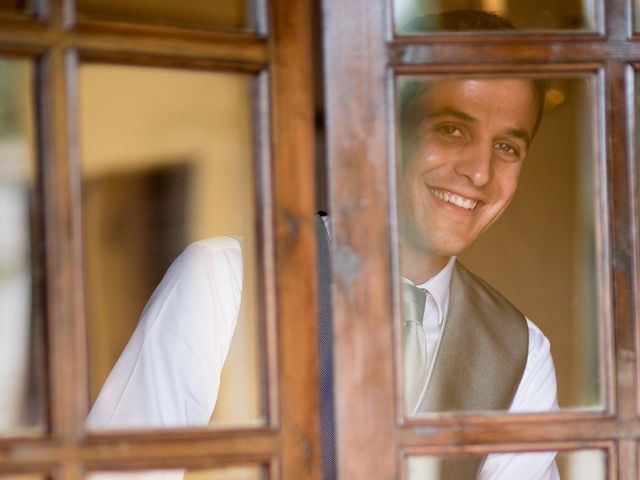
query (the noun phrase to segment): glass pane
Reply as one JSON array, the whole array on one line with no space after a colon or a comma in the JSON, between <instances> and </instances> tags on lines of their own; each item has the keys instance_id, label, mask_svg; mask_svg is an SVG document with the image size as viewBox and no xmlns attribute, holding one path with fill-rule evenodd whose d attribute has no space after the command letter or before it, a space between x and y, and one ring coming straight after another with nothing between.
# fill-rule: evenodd
<instances>
[{"instance_id":1,"label":"glass pane","mask_svg":"<svg viewBox=\"0 0 640 480\"><path fill-rule=\"evenodd\" d=\"M80 70L80 97L86 296L89 336L90 397L95 402L87 425L93 429L197 426L204 425L252 425L263 422L262 377L256 286L255 205L252 142L251 77L247 75L104 65L83 65Z\"/></svg>"},{"instance_id":2,"label":"glass pane","mask_svg":"<svg viewBox=\"0 0 640 480\"><path fill-rule=\"evenodd\" d=\"M32 65L27 60L0 60L0 379L0 434L17 434L41 432L44 428L44 405L45 399L42 299L40 276L43 268L40 255L42 244L38 236L34 206L35 169Z\"/></svg>"},{"instance_id":3,"label":"glass pane","mask_svg":"<svg viewBox=\"0 0 640 480\"><path fill-rule=\"evenodd\" d=\"M518 30L594 30L596 23L596 2L591 0L447 0L394 0L396 31L400 34L417 34L450 31L469 31L502 30L514 28ZM490 12L508 20L513 25L507 26L500 20L495 21L487 20L488 16L477 12ZM461 13L460 10L476 10L476 13L470 12Z\"/></svg>"},{"instance_id":4,"label":"glass pane","mask_svg":"<svg viewBox=\"0 0 640 480\"><path fill-rule=\"evenodd\" d=\"M409 457L406 462L409 480L427 479L434 480L456 477L449 476L453 472L477 471L479 467L478 479L499 478L509 479L532 478L560 478L564 480L606 480L607 454L601 450L586 450L568 451L554 452L491 453L486 458L482 456L457 456L445 457L423 456Z\"/></svg>"},{"instance_id":5,"label":"glass pane","mask_svg":"<svg viewBox=\"0 0 640 480\"><path fill-rule=\"evenodd\" d=\"M405 406L410 415L449 411L507 410L513 413L556 410L556 385L553 364L557 373L557 397L561 408L598 408L602 406L598 333L598 312L595 173L596 155L596 82L594 78L459 77L405 76L398 80L400 106L398 188L403 300L405 304L404 349Z\"/></svg>"},{"instance_id":6,"label":"glass pane","mask_svg":"<svg viewBox=\"0 0 640 480\"><path fill-rule=\"evenodd\" d=\"M246 0L230 0L220 1L198 0L189 0L178 2L167 0L140 0L133 2L125 0L76 0L78 14L83 17L89 17L97 19L117 20L130 22L166 24L184 27L203 28L252 29L249 6Z\"/></svg>"},{"instance_id":7,"label":"glass pane","mask_svg":"<svg viewBox=\"0 0 640 480\"><path fill-rule=\"evenodd\" d=\"M259 466L242 466L240 467L230 467L210 469L190 469L186 471L182 469L164 470L119 471L117 472L103 472L89 473L86 477L90 480L132 480L136 479L145 480L252 480L266 480L268 477L267 468Z\"/></svg>"}]
</instances>

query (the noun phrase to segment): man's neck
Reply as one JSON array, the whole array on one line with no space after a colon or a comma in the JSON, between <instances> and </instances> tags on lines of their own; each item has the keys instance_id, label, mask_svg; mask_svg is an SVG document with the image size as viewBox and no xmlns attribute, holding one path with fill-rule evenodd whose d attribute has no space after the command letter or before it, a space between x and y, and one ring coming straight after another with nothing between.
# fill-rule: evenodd
<instances>
[{"instance_id":1,"label":"man's neck","mask_svg":"<svg viewBox=\"0 0 640 480\"><path fill-rule=\"evenodd\" d=\"M427 255L423 253L418 254L413 252L409 249L404 249L402 256L402 276L408 279L416 285L420 285L434 276L446 266L451 257L447 256L433 255Z\"/></svg>"}]
</instances>

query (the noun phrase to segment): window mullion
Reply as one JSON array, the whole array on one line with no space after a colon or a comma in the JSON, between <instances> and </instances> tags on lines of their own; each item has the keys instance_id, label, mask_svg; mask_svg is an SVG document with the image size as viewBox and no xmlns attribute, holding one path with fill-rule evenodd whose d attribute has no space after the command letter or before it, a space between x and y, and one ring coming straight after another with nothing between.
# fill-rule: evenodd
<instances>
[{"instance_id":1,"label":"window mullion","mask_svg":"<svg viewBox=\"0 0 640 480\"><path fill-rule=\"evenodd\" d=\"M82 288L80 209L80 174L75 155L76 147L71 140L75 138L72 103L75 68L75 53L55 46L49 51L40 64L38 77L41 172L43 181L46 271L47 292L46 297L49 340L50 410L52 432L54 436L69 441L80 438L87 409L86 361Z\"/></svg>"}]
</instances>

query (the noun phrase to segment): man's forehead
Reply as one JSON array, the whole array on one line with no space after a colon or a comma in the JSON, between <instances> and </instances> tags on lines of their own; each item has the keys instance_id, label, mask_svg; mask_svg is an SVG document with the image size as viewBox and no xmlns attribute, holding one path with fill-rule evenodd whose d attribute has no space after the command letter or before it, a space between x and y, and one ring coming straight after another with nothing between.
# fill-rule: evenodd
<instances>
[{"instance_id":1,"label":"man's forehead","mask_svg":"<svg viewBox=\"0 0 640 480\"><path fill-rule=\"evenodd\" d=\"M422 86L414 89L413 100L428 98L432 98L436 99L442 96L455 96L456 100L461 93L476 93L484 91L499 90L505 86L515 86L522 90L525 94L535 95L535 85L534 80L523 78L455 78L433 79L425 80L421 81ZM491 101L491 97L484 100Z\"/></svg>"},{"instance_id":2,"label":"man's forehead","mask_svg":"<svg viewBox=\"0 0 640 480\"><path fill-rule=\"evenodd\" d=\"M405 129L411 130L426 119L437 113L455 110L463 113L471 110L494 109L511 110L514 114L505 114L518 122L517 128L525 127L531 138L535 132L542 109L542 102L534 79L519 77L475 77L471 78L435 78L412 80L404 84L400 93L401 119Z\"/></svg>"}]
</instances>

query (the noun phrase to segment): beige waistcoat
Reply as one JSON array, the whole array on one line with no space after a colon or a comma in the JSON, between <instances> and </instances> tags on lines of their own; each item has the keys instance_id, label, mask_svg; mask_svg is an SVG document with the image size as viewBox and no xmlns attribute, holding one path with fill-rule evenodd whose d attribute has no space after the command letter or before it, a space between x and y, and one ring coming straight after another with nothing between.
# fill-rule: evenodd
<instances>
[{"instance_id":1,"label":"beige waistcoat","mask_svg":"<svg viewBox=\"0 0 640 480\"><path fill-rule=\"evenodd\" d=\"M523 374L528 354L528 330L525 317L500 294L487 284L456 262L451 280L449 308L437 356L425 395L421 402L418 412L450 412L508 410L513 400ZM474 480L485 459L484 457L449 457L441 460L439 480Z\"/></svg>"}]
</instances>

